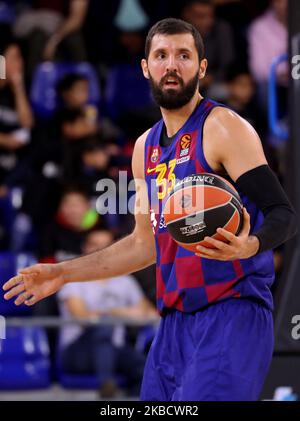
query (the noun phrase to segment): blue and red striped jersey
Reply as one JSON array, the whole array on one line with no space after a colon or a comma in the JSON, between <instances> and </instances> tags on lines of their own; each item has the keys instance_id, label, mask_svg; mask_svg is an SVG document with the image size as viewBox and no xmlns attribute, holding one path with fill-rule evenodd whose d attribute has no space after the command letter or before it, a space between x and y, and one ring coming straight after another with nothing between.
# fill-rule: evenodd
<instances>
[{"instance_id":1,"label":"blue and red striped jersey","mask_svg":"<svg viewBox=\"0 0 300 421\"><path fill-rule=\"evenodd\" d=\"M273 255L272 251L264 252L250 258L226 262L202 258L178 245L168 233L163 216L164 204L176 181L192 174L204 172L215 173L206 161L203 151L202 143L204 123L212 108L222 105L209 99L203 99L183 126L178 132L171 145L164 147L159 143L164 125L163 119L154 125L148 134L145 144L145 178L147 183L152 225L155 236L157 257L156 268L156 290L157 306L160 313L167 309L176 309L183 312L194 312L211 304L231 297L252 299L271 309L274 307L270 287L274 280L274 274ZM256 231L263 222L263 213L246 196L239 192L243 203L251 216L251 232ZM230 180L237 190L235 183Z\"/></svg>"}]
</instances>

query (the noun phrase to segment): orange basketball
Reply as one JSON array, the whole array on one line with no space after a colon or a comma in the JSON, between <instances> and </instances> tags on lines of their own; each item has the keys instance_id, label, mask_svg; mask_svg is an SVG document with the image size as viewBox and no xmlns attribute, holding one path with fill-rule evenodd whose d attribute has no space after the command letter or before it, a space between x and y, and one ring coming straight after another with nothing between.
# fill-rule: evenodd
<instances>
[{"instance_id":1,"label":"orange basketball","mask_svg":"<svg viewBox=\"0 0 300 421\"><path fill-rule=\"evenodd\" d=\"M208 173L200 173L186 177L175 185L166 202L163 213L167 228L174 240L181 246L193 252L197 252L196 246L201 245L212 248L210 244L204 241L205 236L209 236L222 241L228 241L217 232L217 228L223 228L237 235L241 229L243 221L243 205L240 197L234 186L222 177Z\"/></svg>"}]
</instances>

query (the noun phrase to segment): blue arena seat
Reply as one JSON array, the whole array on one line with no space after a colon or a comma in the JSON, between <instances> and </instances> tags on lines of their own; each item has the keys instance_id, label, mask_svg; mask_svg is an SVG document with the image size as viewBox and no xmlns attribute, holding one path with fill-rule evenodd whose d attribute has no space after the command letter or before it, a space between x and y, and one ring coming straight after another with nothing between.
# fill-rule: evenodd
<instances>
[{"instance_id":1,"label":"blue arena seat","mask_svg":"<svg viewBox=\"0 0 300 421\"><path fill-rule=\"evenodd\" d=\"M105 97L107 112L114 121L122 112L130 110L137 110L141 108L153 105L153 101L150 90L149 83L144 77L139 64L120 64L111 68L108 74L106 88Z\"/></svg>"},{"instance_id":2,"label":"blue arena seat","mask_svg":"<svg viewBox=\"0 0 300 421\"><path fill-rule=\"evenodd\" d=\"M67 389L76 389L91 390L95 390L99 389L99 381L96 375L92 374L77 374L60 371L58 373L58 379L61 386ZM117 375L115 378L116 383L121 387L126 387L127 383L126 378L121 375Z\"/></svg>"},{"instance_id":3,"label":"blue arena seat","mask_svg":"<svg viewBox=\"0 0 300 421\"><path fill-rule=\"evenodd\" d=\"M39 65L38 65L34 73L30 94L31 101L34 111L39 118L49 118L57 108L58 102L57 104L56 86L59 80L65 75L69 73L77 73L86 76L89 82L89 103L91 104L98 105L100 101L100 89L96 72L91 64L85 62L77 63L45 62Z\"/></svg>"},{"instance_id":4,"label":"blue arena seat","mask_svg":"<svg viewBox=\"0 0 300 421\"><path fill-rule=\"evenodd\" d=\"M15 17L14 5L12 3L11 5L9 1L3 2L5 1L1 1L0 8L0 23L5 24L13 24Z\"/></svg>"},{"instance_id":5,"label":"blue arena seat","mask_svg":"<svg viewBox=\"0 0 300 421\"><path fill-rule=\"evenodd\" d=\"M97 390L99 387L99 380L95 374L84 374L70 373L65 371L62 366L61 357L61 349L59 345L58 345L56 353L56 370L57 378L61 386L67 389L74 389L93 390ZM125 377L120 375L121 376L116 376L116 381L120 387L126 387L126 381Z\"/></svg>"},{"instance_id":6,"label":"blue arena seat","mask_svg":"<svg viewBox=\"0 0 300 421\"><path fill-rule=\"evenodd\" d=\"M70 373L65 371L62 366L61 357L61 350L59 342L58 344L56 354L56 366L57 376L58 380L63 387L67 389L91 389L95 390L99 388L99 382L97 376L93 374L80 374ZM137 336L136 343L136 349L142 354L147 353L155 334L157 327L151 325L141 328ZM125 375L120 374L116 374L115 379L116 383L122 388L126 388L128 382Z\"/></svg>"},{"instance_id":7,"label":"blue arena seat","mask_svg":"<svg viewBox=\"0 0 300 421\"><path fill-rule=\"evenodd\" d=\"M3 296L2 287L3 284L12 277L16 275L19 269L36 263L36 259L32 254L26 253L18 253L18 254L8 251L0 252L0 314L4 316L30 315L32 312L31 308L25 305L16 306L13 300L6 301Z\"/></svg>"},{"instance_id":8,"label":"blue arena seat","mask_svg":"<svg viewBox=\"0 0 300 421\"><path fill-rule=\"evenodd\" d=\"M44 329L37 327L7 327L6 332L6 339L0 340L0 390L20 390L46 388L50 386L50 372L49 349L47 337Z\"/></svg>"}]
</instances>

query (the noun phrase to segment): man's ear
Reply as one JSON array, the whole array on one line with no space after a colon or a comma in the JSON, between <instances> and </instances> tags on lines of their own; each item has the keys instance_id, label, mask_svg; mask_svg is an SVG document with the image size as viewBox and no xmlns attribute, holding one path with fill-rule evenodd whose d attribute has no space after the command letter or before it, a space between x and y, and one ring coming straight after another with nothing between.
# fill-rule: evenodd
<instances>
[{"instance_id":1,"label":"man's ear","mask_svg":"<svg viewBox=\"0 0 300 421\"><path fill-rule=\"evenodd\" d=\"M141 65L144 77L147 79L151 78L149 77L149 73L147 61L146 59L142 59L141 61Z\"/></svg>"},{"instance_id":2,"label":"man's ear","mask_svg":"<svg viewBox=\"0 0 300 421\"><path fill-rule=\"evenodd\" d=\"M203 79L205 77L208 64L208 63L207 59L202 59L200 63L199 74L199 80Z\"/></svg>"}]
</instances>

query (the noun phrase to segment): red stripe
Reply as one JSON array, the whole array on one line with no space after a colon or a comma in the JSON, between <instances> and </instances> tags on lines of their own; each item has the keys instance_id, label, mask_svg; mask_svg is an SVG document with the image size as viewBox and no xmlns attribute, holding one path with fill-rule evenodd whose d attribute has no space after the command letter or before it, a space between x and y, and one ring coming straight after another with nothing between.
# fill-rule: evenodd
<instances>
[{"instance_id":1,"label":"red stripe","mask_svg":"<svg viewBox=\"0 0 300 421\"><path fill-rule=\"evenodd\" d=\"M195 159L195 166L197 175L199 173L207 172L206 171L203 167L198 159Z\"/></svg>"},{"instance_id":2,"label":"red stripe","mask_svg":"<svg viewBox=\"0 0 300 421\"><path fill-rule=\"evenodd\" d=\"M244 273L240 260L236 260L232 262L233 264L234 269L237 277L238 279L244 276Z\"/></svg>"}]
</instances>

